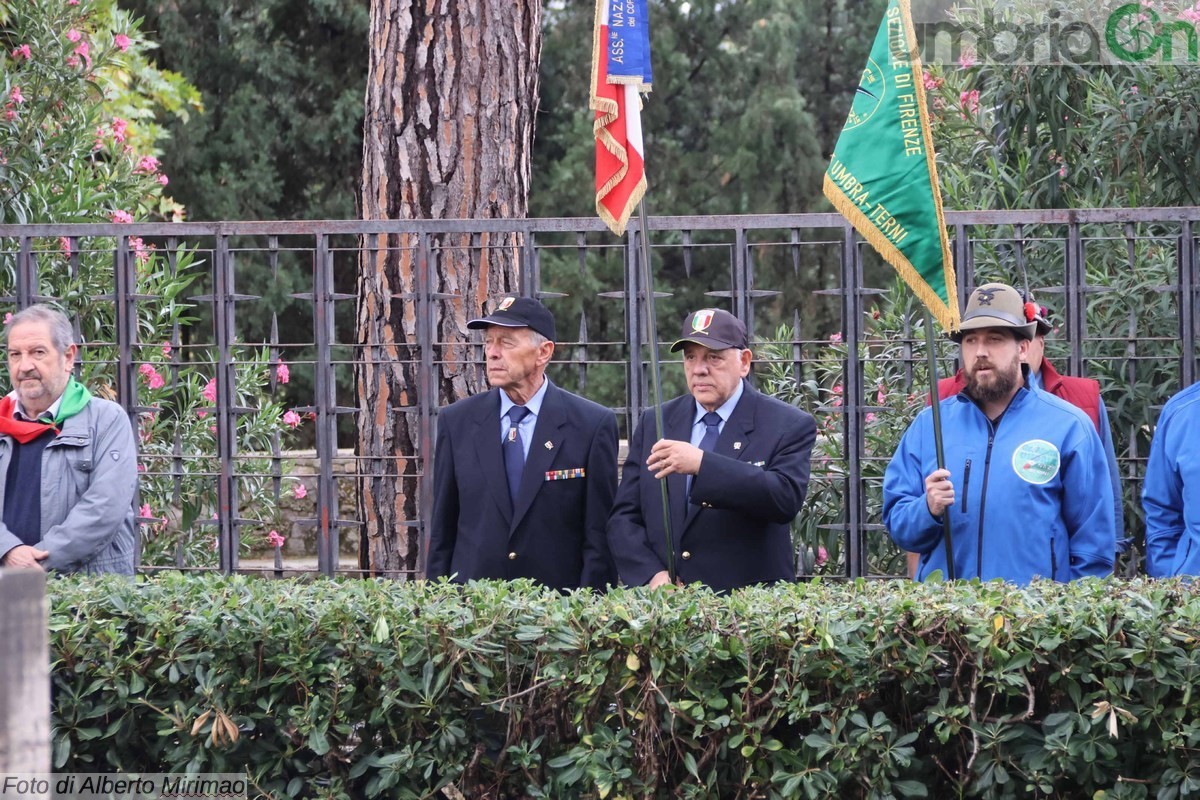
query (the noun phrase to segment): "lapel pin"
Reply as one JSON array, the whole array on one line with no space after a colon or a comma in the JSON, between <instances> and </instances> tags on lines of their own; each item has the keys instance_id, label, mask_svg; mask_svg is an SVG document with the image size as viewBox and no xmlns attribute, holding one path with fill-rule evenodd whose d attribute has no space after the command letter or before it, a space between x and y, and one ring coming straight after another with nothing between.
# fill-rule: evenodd
<instances>
[{"instance_id":1,"label":"lapel pin","mask_svg":"<svg viewBox=\"0 0 1200 800\"><path fill-rule=\"evenodd\" d=\"M740 450L742 446L742 444L739 440L739 442L734 442L733 446L734 450Z\"/></svg>"},{"instance_id":2,"label":"lapel pin","mask_svg":"<svg viewBox=\"0 0 1200 800\"><path fill-rule=\"evenodd\" d=\"M551 441L546 441L544 446L547 450L551 450L553 449L553 445Z\"/></svg>"}]
</instances>

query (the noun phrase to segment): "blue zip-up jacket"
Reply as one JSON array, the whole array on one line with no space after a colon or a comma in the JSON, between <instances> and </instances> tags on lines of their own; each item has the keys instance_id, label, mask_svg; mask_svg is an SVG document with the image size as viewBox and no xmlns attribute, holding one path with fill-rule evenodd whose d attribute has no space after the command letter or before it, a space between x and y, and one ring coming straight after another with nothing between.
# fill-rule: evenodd
<instances>
[{"instance_id":1,"label":"blue zip-up jacket","mask_svg":"<svg viewBox=\"0 0 1200 800\"><path fill-rule=\"evenodd\" d=\"M1160 415L1153 437L1142 494L1145 522L1146 571L1152 577L1200 574L1200 418L1200 382L1178 393L1167 402Z\"/></svg>"},{"instance_id":2,"label":"blue zip-up jacket","mask_svg":"<svg viewBox=\"0 0 1200 800\"><path fill-rule=\"evenodd\" d=\"M996 426L965 393L940 401L946 466L955 489L955 504L950 509L956 578L1002 579L1023 585L1039 577L1063 581L1111 574L1116 546L1113 497L1104 451L1094 425L1082 411L1038 389L1020 388ZM884 482L884 523L899 547L922 554L916 580L923 580L935 570L947 571L942 519L931 514L926 503L924 479L937 468L931 409L926 407L907 430L886 471Z\"/></svg>"}]
</instances>

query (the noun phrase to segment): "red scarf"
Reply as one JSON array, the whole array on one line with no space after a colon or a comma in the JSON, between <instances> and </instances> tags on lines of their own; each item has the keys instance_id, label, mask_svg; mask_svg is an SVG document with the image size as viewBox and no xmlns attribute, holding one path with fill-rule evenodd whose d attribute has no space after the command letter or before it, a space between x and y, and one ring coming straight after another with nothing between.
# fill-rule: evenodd
<instances>
[{"instance_id":1,"label":"red scarf","mask_svg":"<svg viewBox=\"0 0 1200 800\"><path fill-rule=\"evenodd\" d=\"M15 405L14 397L5 396L0 402L0 434L8 434L22 444L28 443L42 435L48 430L55 429L53 423L45 422L33 422L14 419Z\"/></svg>"},{"instance_id":2,"label":"red scarf","mask_svg":"<svg viewBox=\"0 0 1200 800\"><path fill-rule=\"evenodd\" d=\"M8 434L22 444L27 444L50 430L61 431L61 424L84 409L92 396L83 385L71 376L63 393L57 414L52 422L28 421L14 419L16 407L15 399L9 395L0 400L0 434Z\"/></svg>"}]
</instances>

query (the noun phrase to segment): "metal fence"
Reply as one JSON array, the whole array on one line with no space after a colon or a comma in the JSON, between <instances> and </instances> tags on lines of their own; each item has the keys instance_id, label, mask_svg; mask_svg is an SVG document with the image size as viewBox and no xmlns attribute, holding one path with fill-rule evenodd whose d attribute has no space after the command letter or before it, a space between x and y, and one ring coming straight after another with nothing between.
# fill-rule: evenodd
<instances>
[{"instance_id":1,"label":"metal fence","mask_svg":"<svg viewBox=\"0 0 1200 800\"><path fill-rule=\"evenodd\" d=\"M817 416L823 433L812 479L840 508L809 506L796 521L797 557L802 573L879 576L899 573L901 559L879 524L878 501L887 443L907 424L914 394L922 391L923 338L906 312L882 348L878 309L904 300L891 275L837 214L651 218L650 237L659 323L653 338L647 333L636 234L619 241L593 219L181 223L177 224L0 225L0 302L12 310L50 299L77 313L86 378L109 387L142 434L144 486L160 486L161 513L143 515L143 570L166 568L341 573L362 572L355 427L364 413L354 391L354 371L364 352L356 340L356 277L363 244L379 233L402 234L423 254L449 234L465 234L466 248L484 248L488 236L513 235L519 244L519 292L541 297L557 316L560 341L550 373L555 382L615 409L624 435L650 401L648 341L671 342L687 309L719 305L742 317L757 345L756 381L786 388L789 398ZM1197 208L1147 208L1126 210L948 212L961 302L978 279L1028 284L1061 324L1047 352L1065 374L1097 376L1109 407L1128 499L1136 498L1153 421L1165 399L1197 378ZM213 403L192 408L205 424L163 424L163 405L148 399L150 371L162 378L157 398L195 396L206 376ZM417 258L420 291L405 299L427 321L448 304L475 302L440 290L433 259ZM169 339L148 338L167 300L159 289L181 274L193 281L176 299L191 306L195 322L172 322ZM282 523L280 505L290 514L290 532L308 532L315 559L262 544L266 526ZM439 400L425 393L393 412L416 415L429 432L436 426ZM440 369L448 347L427 328L418 350L424 369ZM683 390L682 369L665 359L662 378L666 398ZM1126 522L1137 535L1141 512L1127 501ZM907 412L883 399L895 391L910 397ZM259 367L257 393L245 389L248 366ZM432 453L418 452L420 480L425 482ZM953 369L954 349L948 345L940 354L942 369ZM303 422L296 427L278 425L283 408ZM406 522L424 534L428 518ZM280 379L279 363L290 370L286 386ZM253 419L273 415L255 432ZM314 491L298 498L300 483Z\"/></svg>"}]
</instances>

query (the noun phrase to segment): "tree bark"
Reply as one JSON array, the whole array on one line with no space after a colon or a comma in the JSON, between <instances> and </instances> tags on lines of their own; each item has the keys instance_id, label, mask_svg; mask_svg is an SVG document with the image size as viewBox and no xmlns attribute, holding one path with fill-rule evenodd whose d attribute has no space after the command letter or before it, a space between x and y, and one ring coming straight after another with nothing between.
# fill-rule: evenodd
<instances>
[{"instance_id":1,"label":"tree bark","mask_svg":"<svg viewBox=\"0 0 1200 800\"><path fill-rule=\"evenodd\" d=\"M541 36L539 0L372 0L369 67L364 132L362 212L366 220L523 218L526 214L537 97ZM432 453L431 410L480 389L484 383L467 344L466 320L481 314L490 298L516 291L521 240L515 235L444 234L426 237L406 234L365 237L359 269L358 337L363 351L355 373L359 403L357 452L360 457L359 518L365 524L360 552L361 566L378 575L410 574L421 567L419 554L427 533L418 522L429 515L421 495L421 465Z\"/></svg>"}]
</instances>

